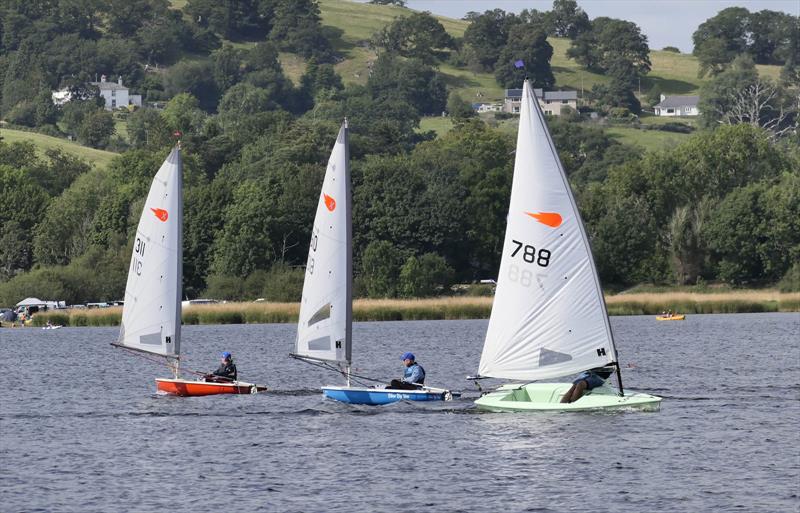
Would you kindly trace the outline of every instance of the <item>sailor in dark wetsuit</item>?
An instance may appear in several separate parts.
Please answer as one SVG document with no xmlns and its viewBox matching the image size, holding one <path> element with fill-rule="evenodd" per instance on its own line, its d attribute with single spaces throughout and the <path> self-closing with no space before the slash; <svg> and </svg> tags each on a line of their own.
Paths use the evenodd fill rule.
<svg viewBox="0 0 800 513">
<path fill-rule="evenodd" d="M 615 370 L 613 367 L 599 367 L 582 372 L 573 383 L 572 387 L 565 393 L 561 400 L 561 403 L 571 403 L 578 400 L 589 391 L 603 385 L 605 381 Z"/>
<path fill-rule="evenodd" d="M 415 361 L 415 357 L 412 353 L 408 352 L 401 356 L 405 366 L 404 376 L 402 380 L 393 379 L 387 388 L 394 389 L 398 389 L 415 390 L 421 388 L 424 384 L 425 376 L 425 372 L 421 365 Z"/>
<path fill-rule="evenodd" d="M 232 382 L 237 380 L 237 370 L 232 358 L 231 352 L 224 352 L 220 354 L 222 359 L 220 365 L 212 374 L 208 374 L 205 376 L 205 380 L 211 382 Z"/>
</svg>

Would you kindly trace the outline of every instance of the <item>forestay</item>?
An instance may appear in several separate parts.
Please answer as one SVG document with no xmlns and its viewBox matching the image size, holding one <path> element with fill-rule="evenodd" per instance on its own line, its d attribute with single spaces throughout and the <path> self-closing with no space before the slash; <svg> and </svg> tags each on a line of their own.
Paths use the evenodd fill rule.
<svg viewBox="0 0 800 513">
<path fill-rule="evenodd" d="M 159 169 L 151 185 L 136 232 L 125 293 L 121 328 L 118 343 L 122 346 L 168 356 L 177 356 L 180 352 L 182 262 L 182 167 L 180 149 L 175 147 Z"/>
<path fill-rule="evenodd" d="M 311 239 L 301 302 L 295 352 L 299 356 L 317 359 L 350 363 L 351 359 L 352 293 L 351 203 L 348 136 L 346 120 L 340 130 L 329 160 L 315 218 Z"/>
<path fill-rule="evenodd" d="M 523 91 L 513 181 L 502 258 L 494 301 L 479 369 L 481 376 L 531 381 L 568 375 L 616 361 L 616 355 L 603 297 L 586 234 L 562 166 L 549 133 L 540 107 L 534 98 L 530 84 L 526 80 Z"/>
</svg>

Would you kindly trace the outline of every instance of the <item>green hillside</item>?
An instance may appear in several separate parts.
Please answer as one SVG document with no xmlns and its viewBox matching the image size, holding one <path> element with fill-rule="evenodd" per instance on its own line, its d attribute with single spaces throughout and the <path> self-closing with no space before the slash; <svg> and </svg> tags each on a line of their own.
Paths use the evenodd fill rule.
<svg viewBox="0 0 800 513">
<path fill-rule="evenodd" d="M 112 152 L 100 150 L 84 146 L 74 142 L 33 132 L 8 129 L 0 129 L 0 136 L 4 141 L 9 143 L 25 141 L 29 141 L 35 144 L 38 149 L 43 152 L 48 149 L 57 148 L 81 158 L 89 162 L 99 168 L 106 167 L 117 154 Z"/>
<path fill-rule="evenodd" d="M 344 59 L 335 66 L 346 84 L 364 84 L 368 78 L 369 63 L 378 57 L 366 45 L 372 35 L 396 18 L 409 15 L 413 10 L 398 7 L 360 3 L 348 0 L 319 0 L 323 25 L 339 29 L 343 34 L 332 43 Z M 643 93 L 657 84 L 665 94 L 695 94 L 706 79 L 697 78 L 698 62 L 693 55 L 660 51 L 651 51 L 652 70 L 641 84 Z M 565 55 L 571 43 L 568 39 L 548 38 L 555 51 L 551 63 L 557 87 L 563 89 L 588 90 L 595 84 L 608 82 L 607 77 L 586 70 Z M 503 89 L 497 85 L 493 75 L 489 73 L 475 73 L 467 69 L 454 67 L 444 63 L 439 66 L 450 87 L 456 90 L 466 99 L 473 99 L 479 90 L 483 95 L 483 101 L 500 100 L 503 96 Z M 297 83 L 305 68 L 306 61 L 297 55 L 282 52 L 281 61 L 286 75 Z M 453 37 L 462 37 L 469 22 L 440 16 L 435 16 Z M 775 78 L 779 75 L 780 67 L 758 65 L 759 73 Z M 181 8 L 186 4 L 186 0 L 171 0 L 174 8 Z"/>
<path fill-rule="evenodd" d="M 364 44 L 376 32 L 395 18 L 408 15 L 412 10 L 397 7 L 365 4 L 344 0 L 320 0 L 323 24 L 343 30 L 343 34 L 337 48 L 346 58 L 335 66 L 346 83 L 366 83 L 369 61 L 376 58 L 375 54 L 367 49 Z M 643 92 L 657 83 L 665 94 L 687 94 L 696 92 L 705 80 L 697 78 L 698 62 L 694 56 L 661 51 L 651 51 L 652 71 L 642 82 Z M 551 63 L 556 80 L 557 87 L 567 89 L 590 89 L 594 84 L 608 82 L 606 77 L 585 70 L 565 55 L 571 43 L 568 39 L 548 38 L 555 51 Z M 443 64 L 439 69 L 447 77 L 449 85 L 462 92 L 464 98 L 473 98 L 476 91 L 482 91 L 487 99 L 502 99 L 503 90 L 496 84 L 493 74 L 477 73 Z M 447 31 L 455 37 L 462 37 L 469 22 L 437 16 Z M 294 79 L 298 79 L 303 69 L 297 57 L 286 71 Z M 775 78 L 780 74 L 779 66 L 759 66 L 759 73 Z"/>
</svg>

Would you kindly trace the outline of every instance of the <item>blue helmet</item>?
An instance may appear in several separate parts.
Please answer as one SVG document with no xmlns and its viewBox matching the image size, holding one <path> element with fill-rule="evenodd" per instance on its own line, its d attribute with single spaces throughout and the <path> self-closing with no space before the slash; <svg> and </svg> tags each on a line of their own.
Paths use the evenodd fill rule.
<svg viewBox="0 0 800 513">
<path fill-rule="evenodd" d="M 231 353 L 229 352 L 222 352 L 221 355 L 222 358 L 226 359 L 226 360 L 231 358 Z"/>
<path fill-rule="evenodd" d="M 415 356 L 414 354 L 410 352 L 406 352 L 401 356 L 401 360 L 406 360 L 406 359 L 410 360 L 415 361 Z"/>
</svg>

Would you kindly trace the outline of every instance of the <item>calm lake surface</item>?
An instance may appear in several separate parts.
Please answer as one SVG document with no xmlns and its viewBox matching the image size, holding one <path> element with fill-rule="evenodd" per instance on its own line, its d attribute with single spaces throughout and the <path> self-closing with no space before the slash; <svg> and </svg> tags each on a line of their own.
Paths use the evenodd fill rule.
<svg viewBox="0 0 800 513">
<path fill-rule="evenodd" d="M 463 398 L 447 403 L 402 403 L 381 407 L 354 407 L 322 399 L 318 386 L 344 383 L 340 376 L 288 358 L 296 330 L 294 325 L 184 326 L 183 346 L 187 368 L 215 369 L 221 349 L 233 352 L 242 379 L 268 384 L 276 391 L 257 395 L 178 398 L 155 395 L 154 377 L 169 377 L 166 368 L 108 346 L 118 336 L 116 328 L 1 329 L 3 359 L 0 407 L 0 512 L 212 511 L 349 512 L 376 511 L 752 511 L 800 511 L 800 314 L 691 315 L 685 322 L 655 322 L 652 317 L 613 317 L 612 322 L 623 366 L 625 386 L 665 397 L 660 413 L 568 414 L 500 414 L 476 412 L 472 402 L 480 393 L 463 377 L 476 371 L 487 324 L 486 320 L 361 323 L 354 325 L 354 362 L 360 374 L 388 379 L 402 374 L 401 352 L 412 350 L 428 372 L 428 383 L 463 391 Z"/>
</svg>

